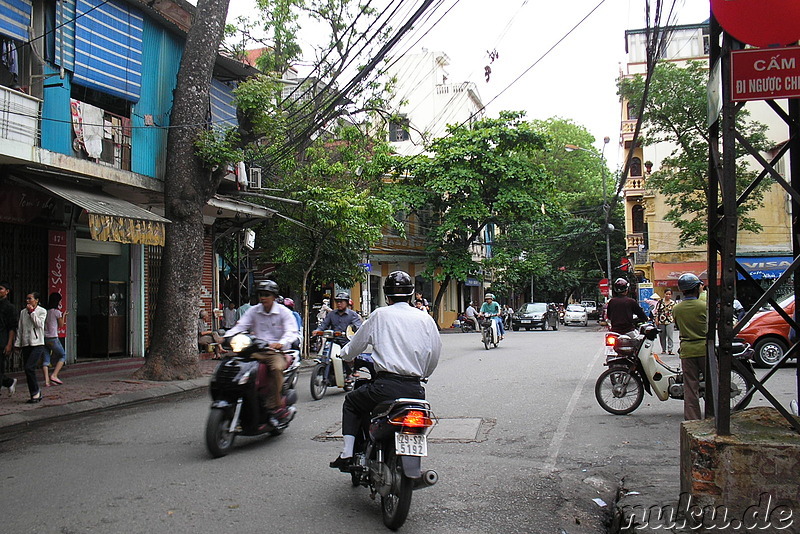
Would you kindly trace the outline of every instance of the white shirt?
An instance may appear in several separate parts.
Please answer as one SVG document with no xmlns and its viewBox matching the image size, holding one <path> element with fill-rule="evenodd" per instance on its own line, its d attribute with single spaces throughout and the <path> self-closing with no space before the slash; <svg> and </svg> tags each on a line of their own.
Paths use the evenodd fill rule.
<svg viewBox="0 0 800 534">
<path fill-rule="evenodd" d="M 261 304 L 250 307 L 233 328 L 225 332 L 225 337 L 231 337 L 239 333 L 248 332 L 260 340 L 270 343 L 281 343 L 285 349 L 295 341 L 299 339 L 299 333 L 296 320 L 292 312 L 283 305 L 274 302 L 268 313 Z"/>
<path fill-rule="evenodd" d="M 428 313 L 418 313 L 417 309 L 405 302 L 399 302 L 390 306 L 377 308 L 369 317 L 342 351 L 340 356 L 347 361 L 351 361 L 365 350 L 369 344 L 373 346 L 372 357 L 376 370 L 407 376 L 427 377 L 431 375 L 438 363 L 441 350 L 441 340 L 436 323 Z"/>
<path fill-rule="evenodd" d="M 471 305 L 470 305 L 466 308 L 465 313 L 467 317 L 472 317 L 476 316 L 476 309 Z"/>
</svg>

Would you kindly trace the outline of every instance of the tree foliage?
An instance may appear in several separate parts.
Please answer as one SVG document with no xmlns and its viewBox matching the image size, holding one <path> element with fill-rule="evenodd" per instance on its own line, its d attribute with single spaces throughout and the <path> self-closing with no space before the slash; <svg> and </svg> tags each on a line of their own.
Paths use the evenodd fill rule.
<svg viewBox="0 0 800 534">
<path fill-rule="evenodd" d="M 680 244 L 702 245 L 706 242 L 707 212 L 710 201 L 708 182 L 708 152 L 709 140 L 707 126 L 707 69 L 702 62 L 689 62 L 686 68 L 667 63 L 659 63 L 654 71 L 643 117 L 644 127 L 642 142 L 645 146 L 666 142 L 675 148 L 661 162 L 661 168 L 651 174 L 647 181 L 647 187 L 663 195 L 669 208 L 665 218 L 680 231 Z M 764 180 L 739 207 L 739 229 L 754 232 L 761 231 L 761 226 L 749 213 L 763 202 L 763 191 L 772 184 L 772 180 Z M 737 129 L 756 149 L 766 150 L 766 126 L 748 119 L 749 113 L 743 109 L 737 115 Z M 747 163 L 745 150 L 737 144 L 737 170 L 736 175 L 737 193 L 741 193 L 757 174 Z M 642 76 L 618 80 L 618 92 L 623 98 L 633 102 L 641 100 L 644 82 Z"/>
<path fill-rule="evenodd" d="M 543 216 L 543 207 L 552 201 L 553 182 L 532 159 L 533 154 L 544 147 L 544 139 L 524 119 L 524 113 L 505 111 L 497 118 L 485 118 L 468 125 L 449 126 L 447 136 L 434 141 L 430 147 L 431 157 L 414 157 L 405 162 L 409 177 L 397 185 L 412 209 L 431 210 L 439 218 L 426 231 L 427 277 L 442 282 L 434 304 L 434 314 L 451 279 L 462 281 L 481 269 L 473 257 L 472 246 L 491 246 L 481 238 L 484 230 L 493 226 L 505 228 L 521 221 L 535 221 Z"/>
</svg>

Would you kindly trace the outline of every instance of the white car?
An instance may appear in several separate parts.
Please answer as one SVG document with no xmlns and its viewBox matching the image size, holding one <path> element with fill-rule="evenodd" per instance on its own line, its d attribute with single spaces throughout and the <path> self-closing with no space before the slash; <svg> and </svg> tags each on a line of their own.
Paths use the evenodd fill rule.
<svg viewBox="0 0 800 534">
<path fill-rule="evenodd" d="M 571 304 L 567 306 L 564 317 L 564 325 L 577 324 L 583 326 L 588 326 L 588 314 L 586 309 L 584 306 L 576 304 Z"/>
</svg>

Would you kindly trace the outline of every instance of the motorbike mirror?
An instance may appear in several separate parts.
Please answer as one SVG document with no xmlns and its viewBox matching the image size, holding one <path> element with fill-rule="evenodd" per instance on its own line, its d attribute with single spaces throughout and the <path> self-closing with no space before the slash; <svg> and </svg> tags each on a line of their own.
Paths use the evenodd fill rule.
<svg viewBox="0 0 800 534">
<path fill-rule="evenodd" d="M 252 344 L 252 339 L 247 335 L 242 333 L 236 335 L 230 340 L 230 344 L 233 351 L 238 353 L 242 351 L 246 348 Z"/>
</svg>

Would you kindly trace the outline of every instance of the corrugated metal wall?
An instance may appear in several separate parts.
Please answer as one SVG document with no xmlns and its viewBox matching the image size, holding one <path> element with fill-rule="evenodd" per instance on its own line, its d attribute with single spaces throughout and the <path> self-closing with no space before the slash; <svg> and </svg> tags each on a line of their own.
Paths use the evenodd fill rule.
<svg viewBox="0 0 800 534">
<path fill-rule="evenodd" d="M 145 17 L 143 33 L 143 55 L 141 96 L 139 102 L 133 106 L 131 116 L 133 129 L 132 134 L 132 171 L 138 173 L 156 178 L 163 179 L 166 162 L 166 149 L 167 129 L 177 74 L 182 54 L 183 42 L 157 26 Z M 152 116 L 152 126 L 145 127 L 149 121 Z"/>
<path fill-rule="evenodd" d="M 73 136 L 72 131 L 70 103 L 71 83 L 71 74 L 66 71 L 63 80 L 58 76 L 59 70 L 46 63 L 44 73 L 51 76 L 45 78 L 45 84 L 42 107 L 41 136 L 41 148 L 66 155 L 73 156 L 72 143 Z"/>
</svg>

